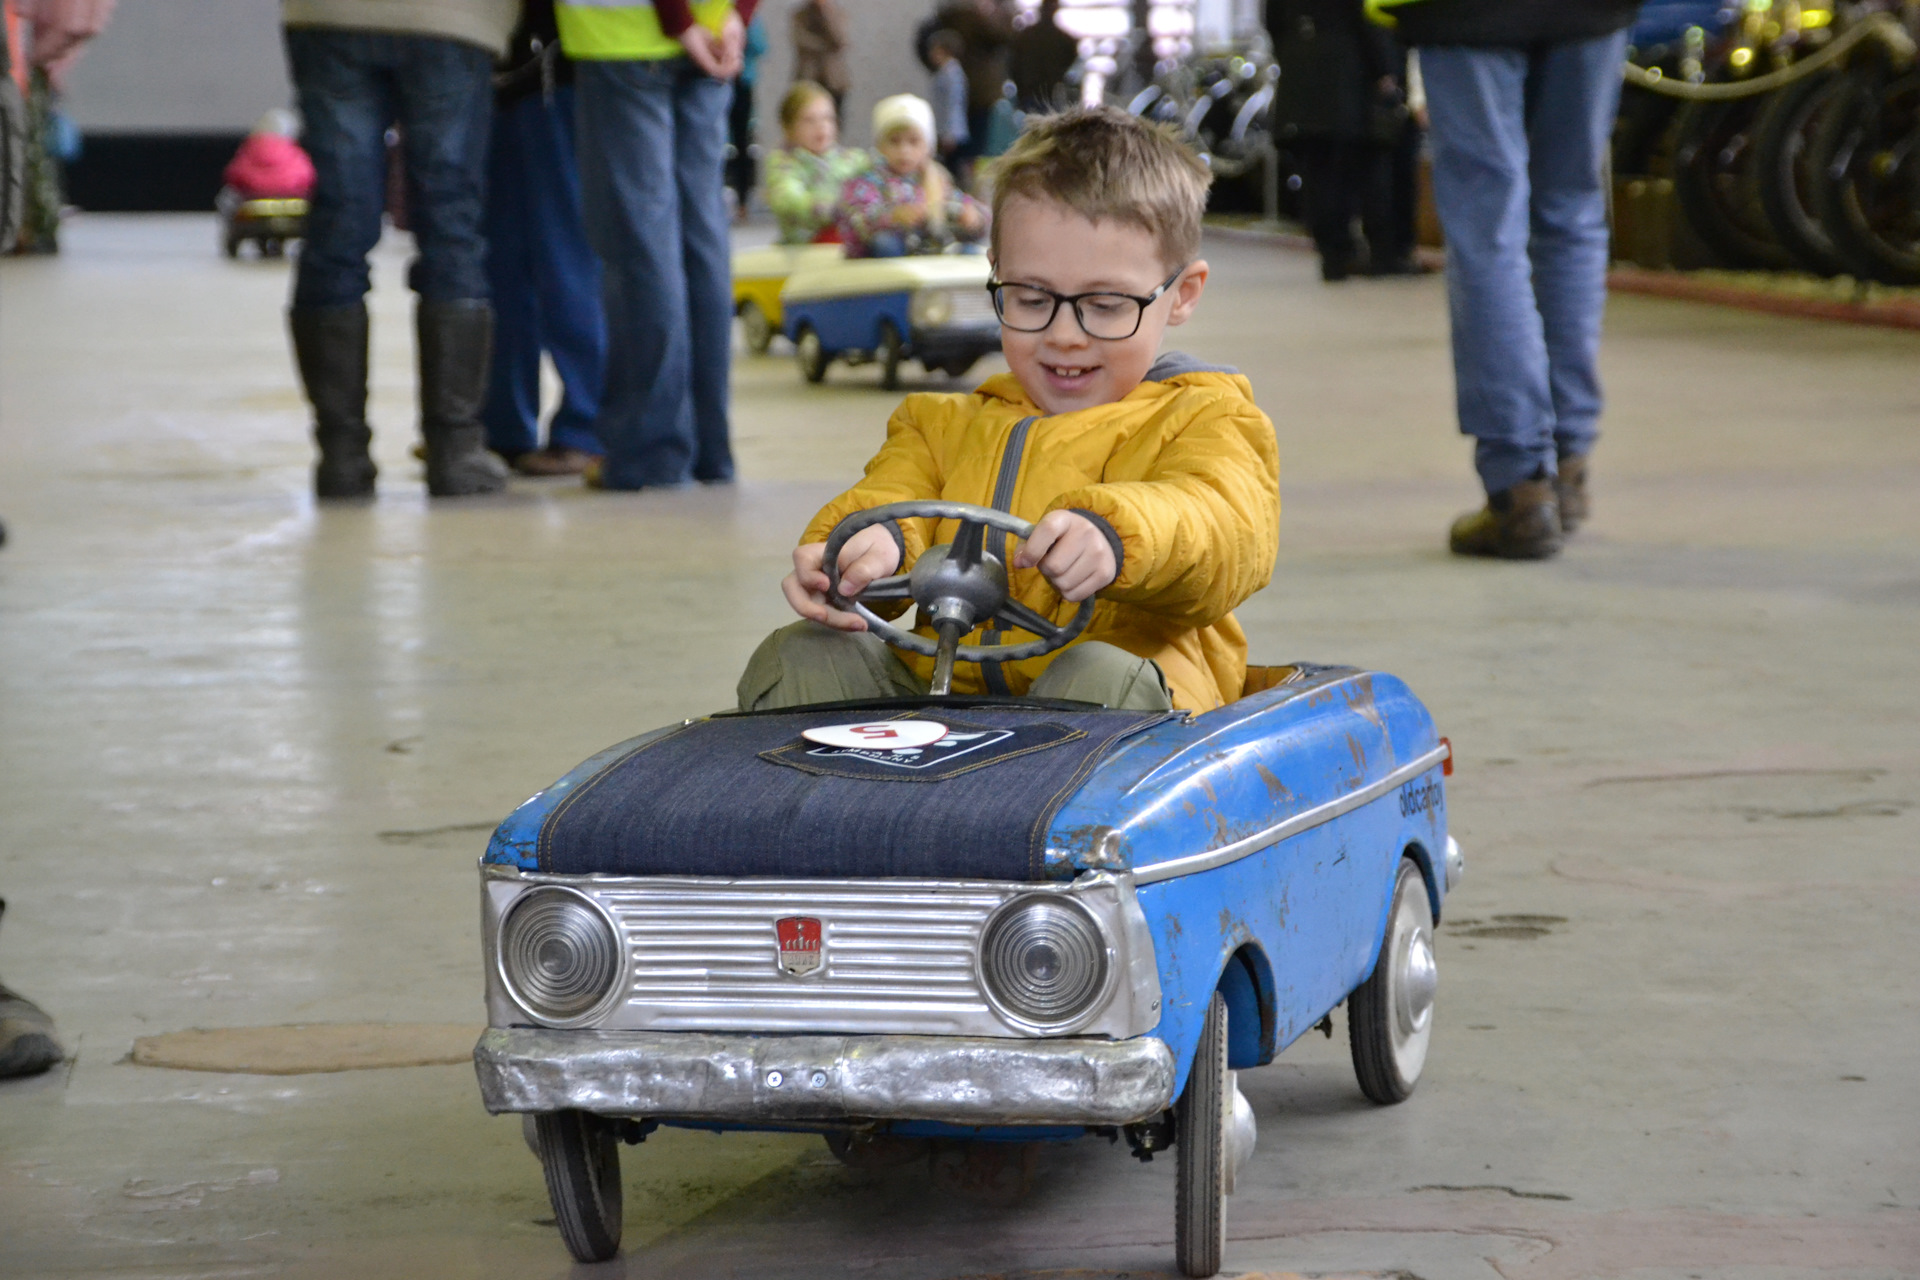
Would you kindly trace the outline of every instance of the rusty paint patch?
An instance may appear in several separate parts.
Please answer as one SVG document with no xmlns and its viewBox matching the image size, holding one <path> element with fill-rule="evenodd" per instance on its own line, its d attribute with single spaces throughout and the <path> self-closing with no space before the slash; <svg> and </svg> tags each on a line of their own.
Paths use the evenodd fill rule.
<svg viewBox="0 0 1920 1280">
<path fill-rule="evenodd" d="M 1256 762 L 1255 767 L 1256 772 L 1265 786 L 1270 797 L 1276 805 L 1289 804 L 1296 798 L 1289 788 L 1261 762 Z"/>
<path fill-rule="evenodd" d="M 1370 675 L 1363 675 L 1341 685 L 1341 691 L 1350 711 L 1369 722 L 1378 730 L 1385 732 L 1384 721 L 1375 704 Z"/>
</svg>

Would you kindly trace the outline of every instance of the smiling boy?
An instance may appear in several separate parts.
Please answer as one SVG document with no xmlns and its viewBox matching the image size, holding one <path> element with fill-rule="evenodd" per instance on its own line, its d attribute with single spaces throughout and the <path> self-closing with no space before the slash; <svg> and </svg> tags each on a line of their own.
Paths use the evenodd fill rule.
<svg viewBox="0 0 1920 1280">
<path fill-rule="evenodd" d="M 803 621 L 774 632 L 754 654 L 737 690 L 743 709 L 758 710 L 843 699 L 925 694 L 933 660 L 885 647 L 858 616 L 832 607 L 822 560 L 826 535 L 849 513 L 912 498 L 996 505 L 1036 525 L 1010 562 L 1013 598 L 1064 625 L 1086 598 L 1098 595 L 1093 619 L 1078 641 L 1054 653 L 1016 663 L 956 663 L 952 691 L 1068 698 L 1125 708 L 1208 710 L 1240 697 L 1246 666 L 1246 639 L 1231 610 L 1267 583 L 1278 548 L 1278 458 L 1273 428 L 1237 372 L 1160 351 L 1165 331 L 1190 319 L 1203 294 L 1209 267 L 1198 256 L 1208 173 L 1198 158 L 1171 136 L 1117 109 L 1070 110 L 1035 122 L 995 167 L 992 229 L 993 293 L 1010 373 L 990 378 L 970 395 L 914 393 L 896 411 L 863 480 L 825 506 L 807 528 L 782 591 Z M 839 559 L 842 590 L 849 596 L 952 537 L 953 523 L 914 520 L 868 528 L 847 541 Z M 988 630 L 968 643 L 1018 643 L 1026 633 Z"/>
</svg>

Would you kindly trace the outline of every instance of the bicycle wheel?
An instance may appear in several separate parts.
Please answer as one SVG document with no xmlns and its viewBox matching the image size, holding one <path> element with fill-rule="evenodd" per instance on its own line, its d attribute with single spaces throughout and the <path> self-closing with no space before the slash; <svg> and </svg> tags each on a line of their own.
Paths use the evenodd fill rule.
<svg viewBox="0 0 1920 1280">
<path fill-rule="evenodd" d="M 1858 73 L 1850 72 L 1821 124 L 1811 146 L 1819 180 L 1814 187 L 1814 209 L 1832 239 L 1837 255 L 1855 275 L 1892 284 L 1920 284 L 1920 68 L 1896 75 L 1877 62 Z"/>
<path fill-rule="evenodd" d="M 1812 140 L 1838 94 L 1846 89 L 1845 77 L 1839 73 L 1806 78 L 1772 95 L 1753 131 L 1754 162 L 1760 203 L 1772 233 L 1793 261 L 1803 269 L 1827 277 L 1847 270 L 1834 248 L 1832 239 L 1815 213 L 1812 202 L 1819 171 L 1813 160 Z"/>
<path fill-rule="evenodd" d="M 1693 230 L 1731 267 L 1784 267 L 1792 264 L 1784 248 L 1774 239 L 1760 203 L 1751 134 L 1767 96 L 1722 101 L 1686 103 L 1675 120 L 1674 177 L 1676 199 Z"/>
</svg>

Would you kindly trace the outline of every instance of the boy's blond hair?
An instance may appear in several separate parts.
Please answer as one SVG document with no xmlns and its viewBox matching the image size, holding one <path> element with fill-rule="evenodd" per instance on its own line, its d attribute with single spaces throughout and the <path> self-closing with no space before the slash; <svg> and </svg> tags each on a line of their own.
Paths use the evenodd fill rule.
<svg viewBox="0 0 1920 1280">
<path fill-rule="evenodd" d="M 992 242 L 997 256 L 1003 206 L 1013 196 L 1056 201 L 1094 222 L 1108 220 L 1139 227 L 1152 235 L 1168 270 L 1181 266 L 1198 257 L 1210 170 L 1200 158 L 1169 131 L 1110 105 L 1074 108 L 1036 118 L 992 166 L 993 200 Z"/>
</svg>

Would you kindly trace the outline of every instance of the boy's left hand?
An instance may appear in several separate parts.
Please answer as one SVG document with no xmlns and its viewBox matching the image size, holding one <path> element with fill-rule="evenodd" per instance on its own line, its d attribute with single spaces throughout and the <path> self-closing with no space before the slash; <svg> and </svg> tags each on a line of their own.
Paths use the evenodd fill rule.
<svg viewBox="0 0 1920 1280">
<path fill-rule="evenodd" d="M 1055 510 L 1041 519 L 1013 559 L 1013 567 L 1023 569 L 1037 567 L 1067 602 L 1080 602 L 1112 583 L 1119 572 L 1112 546 L 1103 532 L 1089 519 L 1072 511 Z"/>
</svg>

